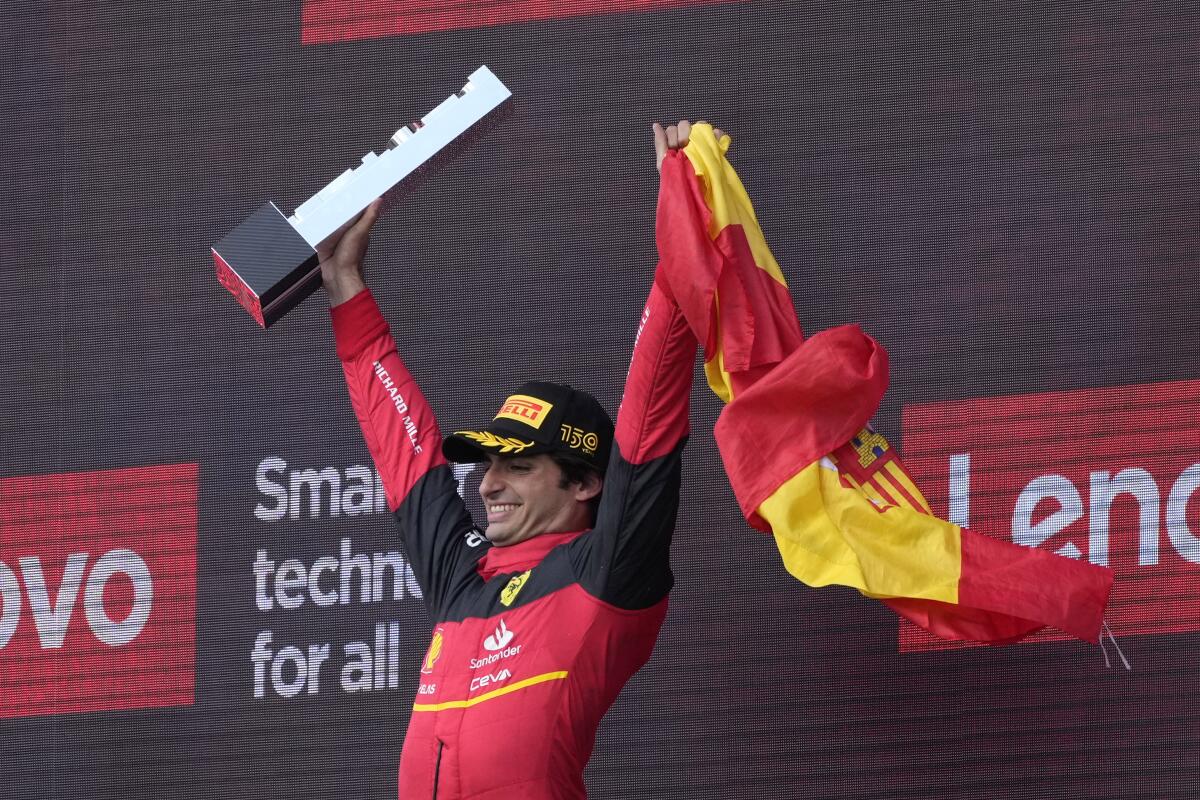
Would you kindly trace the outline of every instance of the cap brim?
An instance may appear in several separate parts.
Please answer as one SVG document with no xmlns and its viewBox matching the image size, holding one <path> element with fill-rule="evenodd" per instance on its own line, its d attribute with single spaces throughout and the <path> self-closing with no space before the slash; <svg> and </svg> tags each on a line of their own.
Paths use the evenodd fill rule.
<svg viewBox="0 0 1200 800">
<path fill-rule="evenodd" d="M 447 436 L 442 443 L 442 451 L 447 460 L 457 463 L 474 463 L 485 461 L 488 455 L 532 455 L 546 452 L 551 448 L 531 440 L 486 430 L 466 430 L 455 432 Z"/>
</svg>

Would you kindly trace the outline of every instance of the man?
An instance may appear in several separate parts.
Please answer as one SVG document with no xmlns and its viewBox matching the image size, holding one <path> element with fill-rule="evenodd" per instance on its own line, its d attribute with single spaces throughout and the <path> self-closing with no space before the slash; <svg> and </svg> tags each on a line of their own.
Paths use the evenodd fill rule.
<svg viewBox="0 0 1200 800">
<path fill-rule="evenodd" d="M 594 398 L 569 386 L 530 381 L 506 398 L 491 423 L 441 438 L 434 416 L 400 359 L 390 332 L 362 278 L 362 260 L 379 203 L 320 248 L 323 281 L 329 295 L 335 337 L 350 396 L 434 624 L 400 761 L 399 793 L 402 798 L 553 799 L 586 797 L 582 776 L 600 720 L 628 679 L 648 660 L 664 618 L 670 586 L 669 548 L 678 506 L 681 456 L 688 429 L 688 402 L 697 344 L 673 301 L 655 283 L 644 309 L 616 427 Z M 446 460 L 487 463 L 479 491 L 488 512 L 485 532 L 474 527 Z M 686 146 L 689 124 L 653 128 L 659 165 L 668 150 Z"/>
</svg>

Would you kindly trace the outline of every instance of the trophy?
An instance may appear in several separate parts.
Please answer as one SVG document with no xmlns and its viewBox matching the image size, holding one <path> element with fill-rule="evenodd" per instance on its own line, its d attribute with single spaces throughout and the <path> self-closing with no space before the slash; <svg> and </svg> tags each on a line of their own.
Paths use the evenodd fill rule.
<svg viewBox="0 0 1200 800">
<path fill-rule="evenodd" d="M 382 154 L 366 153 L 359 165 L 342 173 L 288 216 L 269 200 L 211 248 L 216 273 L 219 280 L 264 329 L 270 326 L 316 290 L 321 282 L 316 246 L 382 195 L 387 203 L 394 202 L 399 191 L 413 188 L 423 176 L 461 151 L 474 138 L 488 128 L 511 104 L 511 91 L 484 65 L 470 75 L 466 84 L 417 122 L 399 128 Z"/>
</svg>

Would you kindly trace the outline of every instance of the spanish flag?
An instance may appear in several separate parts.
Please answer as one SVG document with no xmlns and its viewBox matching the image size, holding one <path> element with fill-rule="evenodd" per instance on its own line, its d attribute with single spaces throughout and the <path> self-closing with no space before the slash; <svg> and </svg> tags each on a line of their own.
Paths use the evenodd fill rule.
<svg viewBox="0 0 1200 800">
<path fill-rule="evenodd" d="M 788 572 L 809 586 L 846 585 L 887 603 L 894 611 L 942 638 L 997 643 L 1014 641 L 1048 625 L 1087 641 L 1098 641 L 1112 582 L 1111 570 L 991 538 L 936 518 L 892 445 L 869 426 L 889 383 L 886 351 L 854 324 L 803 337 L 784 277 L 767 245 L 743 185 L 725 157 L 731 139 L 717 140 L 710 124 L 695 124 L 686 149 L 669 153 L 662 164 L 656 235 L 660 255 L 659 280 L 673 297 L 705 350 L 705 371 L 710 387 L 726 404 L 715 428 L 715 437 L 741 509 L 751 525 L 773 535 Z"/>
</svg>

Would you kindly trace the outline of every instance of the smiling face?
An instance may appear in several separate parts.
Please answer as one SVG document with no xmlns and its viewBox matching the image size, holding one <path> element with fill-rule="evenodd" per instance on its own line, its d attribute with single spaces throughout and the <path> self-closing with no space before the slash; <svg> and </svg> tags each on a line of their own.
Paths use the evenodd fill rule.
<svg viewBox="0 0 1200 800">
<path fill-rule="evenodd" d="M 487 512 L 486 536 L 496 546 L 512 545 L 543 533 L 576 531 L 586 529 L 591 521 L 588 500 L 600 493 L 603 484 L 597 475 L 582 482 L 565 482 L 562 470 L 548 454 L 518 457 L 490 455 L 479 490 Z"/>
</svg>

